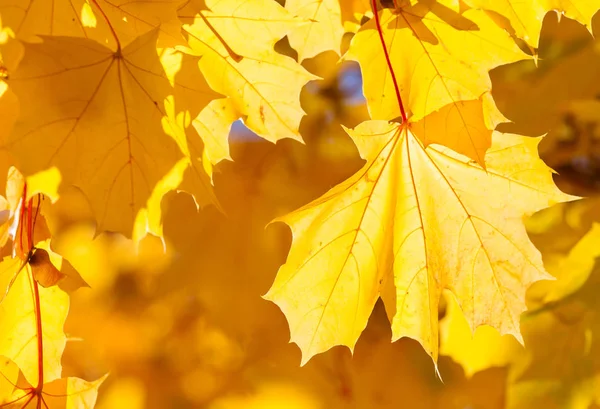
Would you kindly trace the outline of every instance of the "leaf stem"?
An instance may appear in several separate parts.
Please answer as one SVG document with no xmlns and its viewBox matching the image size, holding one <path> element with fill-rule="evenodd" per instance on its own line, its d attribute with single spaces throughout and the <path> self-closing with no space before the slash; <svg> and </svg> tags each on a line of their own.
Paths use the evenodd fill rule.
<svg viewBox="0 0 600 409">
<path fill-rule="evenodd" d="M 198 13 L 204 22 L 222 44 L 232 59 L 236 62 L 240 62 L 243 58 L 243 57 L 235 52 L 228 44 L 225 40 L 220 34 L 212 25 L 202 12 L 203 11 L 199 11 Z"/>
<path fill-rule="evenodd" d="M 108 26 L 115 40 L 117 45 L 117 49 L 116 51 L 120 56 L 121 50 L 121 45 L 118 37 L 115 30 L 107 16 L 96 0 L 91 0 L 98 9 L 102 15 Z"/>
<path fill-rule="evenodd" d="M 400 93 L 400 91 L 395 74 L 387 48 L 385 42 L 377 9 L 377 0 L 371 0 L 371 4 L 375 20 L 376 26 L 380 39 L 387 64 L 394 86 L 399 107 L 403 123 L 407 122 L 407 116 L 405 111 Z"/>
<path fill-rule="evenodd" d="M 32 207 L 33 199 L 30 199 L 28 204 L 27 219 L 27 239 L 28 245 L 27 250 L 28 254 L 32 250 L 33 246 L 33 220 Z"/>
<path fill-rule="evenodd" d="M 41 393 L 44 383 L 43 330 L 42 325 L 41 306 L 39 290 L 39 286 L 30 269 L 30 281 L 32 286 L 36 327 L 37 348 L 38 362 L 38 382 L 34 389 L 35 394 Z M 27 201 L 27 182 L 24 186 L 24 191 L 22 199 L 22 208 L 23 218 L 20 220 L 26 222 L 26 226 L 21 226 L 21 242 L 24 230 L 27 237 L 27 245 L 28 263 L 31 256 L 34 243 L 34 226 L 38 215 L 40 204 L 38 195 L 38 205 L 34 216 L 33 211 L 33 197 Z"/>
<path fill-rule="evenodd" d="M 25 214 L 27 206 L 26 207 L 27 202 L 26 197 L 27 199 L 27 184 L 25 183 L 23 188 L 23 192 L 21 200 L 21 206 L 19 216 L 19 224 L 18 224 L 20 228 L 19 233 L 19 241 L 18 243 L 20 247 L 18 251 L 23 254 L 27 254 L 28 250 L 26 252 L 24 247 L 23 238 L 23 229 L 25 225 Z"/>
<path fill-rule="evenodd" d="M 34 304 L 36 320 L 37 345 L 38 359 L 38 383 L 35 389 L 38 393 L 42 390 L 44 383 L 43 342 L 42 326 L 41 307 L 39 291 L 39 286 L 32 274 L 31 279 L 33 288 L 34 296 Z"/>
</svg>

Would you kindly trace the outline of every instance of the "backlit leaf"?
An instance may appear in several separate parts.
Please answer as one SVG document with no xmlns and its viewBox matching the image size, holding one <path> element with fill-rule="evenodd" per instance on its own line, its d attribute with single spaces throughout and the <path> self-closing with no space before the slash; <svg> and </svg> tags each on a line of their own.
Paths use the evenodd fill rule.
<svg viewBox="0 0 600 409">
<path fill-rule="evenodd" d="M 20 99 L 23 108 L 21 116 L 5 148 L 10 150 L 19 160 L 22 171 L 27 175 L 54 165 L 59 169 L 63 177 L 63 183 L 76 185 L 86 194 L 96 215 L 99 229 L 118 231 L 129 236 L 138 210 L 144 207 L 155 185 L 185 155 L 164 128 L 163 119 L 166 114 L 168 99 L 176 90 L 169 83 L 156 53 L 156 32 L 152 32 L 136 40 L 121 52 L 114 53 L 108 49 L 89 40 L 64 37 L 47 37 L 43 44 L 27 44 L 25 57 L 11 80 L 11 86 Z M 198 89 L 193 90 L 197 100 L 206 104 L 215 94 L 197 82 Z"/>
<path fill-rule="evenodd" d="M 291 340 L 301 346 L 303 364 L 314 355 L 340 344 L 353 348 L 368 319 L 376 300 L 382 296 L 392 324 L 393 340 L 406 336 L 418 340 L 435 361 L 438 355 L 438 304 L 441 291 L 447 287 L 456 297 L 472 330 L 483 324 L 491 325 L 504 334 L 512 334 L 520 340 L 519 315 L 525 308 L 525 290 L 531 282 L 550 277 L 544 270 L 540 255 L 528 238 L 523 225 L 523 217 L 552 204 L 571 199 L 555 187 L 551 179 L 551 171 L 537 158 L 536 149 L 540 140 L 507 134 L 496 134 L 485 160 L 487 170 L 448 149 L 432 145 L 425 149 L 410 129 L 381 121 L 365 122 L 349 132 L 367 163 L 359 172 L 315 201 L 281 219 L 291 227 L 293 235 L 292 249 L 265 298 L 275 302 L 285 314 L 290 324 Z"/>
</svg>

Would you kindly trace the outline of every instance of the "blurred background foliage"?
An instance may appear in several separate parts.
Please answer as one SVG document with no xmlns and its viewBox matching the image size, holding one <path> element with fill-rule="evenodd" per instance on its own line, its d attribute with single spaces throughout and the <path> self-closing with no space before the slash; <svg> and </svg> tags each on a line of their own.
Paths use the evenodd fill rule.
<svg viewBox="0 0 600 409">
<path fill-rule="evenodd" d="M 98 409 L 253 408 L 309 409 L 326 408 L 600 408 L 600 264 L 596 259 L 600 253 L 600 197 L 600 43 L 580 24 L 550 12 L 544 20 L 538 59 L 500 67 L 490 73 L 497 105 L 512 123 L 502 124 L 500 130 L 532 136 L 547 135 L 540 146 L 541 157 L 556 171 L 555 180 L 565 192 L 586 197 L 580 201 L 559 205 L 534 215 L 527 223 L 531 238 L 542 253 L 547 268 L 558 280 L 536 283 L 528 293 L 529 310 L 521 317 L 526 349 L 509 336 L 500 337 L 494 329 L 480 326 L 473 337 L 453 298 L 447 296 L 438 315 L 442 323 L 440 380 L 430 359 L 415 341 L 404 339 L 390 344 L 391 334 L 383 308 L 379 303 L 352 356 L 346 348 L 338 347 L 316 357 L 301 368 L 299 348 L 289 342 L 287 322 L 276 306 L 262 299 L 289 250 L 291 234 L 284 224 L 268 222 L 314 199 L 358 170 L 363 162 L 341 125 L 352 128 L 369 117 L 361 93 L 360 69 L 353 63 L 338 64 L 339 56 L 327 52 L 302 63 L 309 70 L 324 79 L 309 83 L 302 92 L 302 105 L 307 113 L 300 127 L 306 144 L 284 139 L 275 145 L 253 135 L 239 122 L 233 127 L 229 139 L 233 161 L 218 164 L 213 182 L 224 213 L 210 207 L 199 209 L 186 193 L 171 193 L 163 200 L 165 241 L 147 236 L 138 246 L 118 235 L 105 234 L 95 237 L 90 211 L 77 190 L 69 191 L 48 211 L 55 249 L 68 259 L 91 287 L 74 291 L 65 331 L 70 338 L 63 358 L 64 376 L 78 376 L 92 381 L 109 371 L 110 375 L 99 391 Z M 276 45 L 279 52 L 296 57 L 285 38 Z M 595 16 L 593 31 L 600 34 L 600 15 Z M 347 34 L 343 52 L 352 37 Z"/>
</svg>

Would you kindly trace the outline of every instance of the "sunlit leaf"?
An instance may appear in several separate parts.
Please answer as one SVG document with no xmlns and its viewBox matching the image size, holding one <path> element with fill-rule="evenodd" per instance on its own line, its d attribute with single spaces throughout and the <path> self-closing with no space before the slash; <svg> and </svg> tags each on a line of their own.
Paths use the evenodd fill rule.
<svg viewBox="0 0 600 409">
<path fill-rule="evenodd" d="M 525 308 L 525 290 L 532 282 L 549 277 L 544 269 L 540 255 L 528 239 L 522 220 L 524 216 L 571 197 L 560 192 L 552 183 L 551 172 L 536 155 L 537 145 L 541 140 L 506 134 L 495 134 L 493 146 L 485 157 L 486 170 L 446 148 L 423 146 L 412 132 L 404 127 L 380 121 L 365 122 L 349 133 L 367 162 L 360 171 L 315 201 L 281 219 L 291 227 L 294 239 L 290 254 L 265 298 L 275 302 L 285 314 L 290 324 L 291 340 L 301 346 L 303 364 L 314 355 L 340 344 L 353 348 L 378 298 L 382 296 L 392 324 L 393 340 L 407 335 L 419 341 L 435 361 L 438 355 L 438 304 L 441 291 L 446 287 L 456 296 L 472 330 L 483 324 L 491 325 L 504 334 L 512 334 L 520 340 L 519 315 Z"/>
<path fill-rule="evenodd" d="M 19 159 L 22 172 L 29 174 L 54 165 L 58 168 L 63 178 L 63 184 L 75 184 L 87 195 L 94 211 L 99 229 L 118 231 L 130 236 L 136 213 L 144 206 L 157 182 L 185 155 L 164 128 L 163 119 L 166 115 L 168 97 L 176 91 L 168 81 L 156 53 L 156 32 L 152 32 L 136 40 L 121 52 L 115 53 L 89 40 L 63 37 L 48 37 L 43 44 L 30 44 L 26 46 L 26 56 L 11 80 L 11 86 L 20 99 L 24 111 L 5 147 Z M 206 104 L 215 94 L 200 83 L 194 91 L 198 102 Z M 206 192 L 196 192 L 201 198 Z"/>
</svg>

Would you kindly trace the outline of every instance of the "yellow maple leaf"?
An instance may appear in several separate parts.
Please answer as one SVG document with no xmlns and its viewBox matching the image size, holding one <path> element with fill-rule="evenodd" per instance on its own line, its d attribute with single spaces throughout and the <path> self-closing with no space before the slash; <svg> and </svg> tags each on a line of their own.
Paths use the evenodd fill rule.
<svg viewBox="0 0 600 409">
<path fill-rule="evenodd" d="M 155 29 L 160 26 L 161 33 L 173 43 L 181 43 L 180 24 L 177 20 L 177 7 L 181 4 L 181 0 L 149 0 L 141 2 L 133 2 L 126 0 L 59 0 L 50 2 L 43 0 L 0 0 L 0 11 L 6 26 L 12 28 L 17 38 L 27 41 L 35 40 L 37 36 L 46 35 L 80 37 L 92 39 L 112 49 L 126 46 L 137 37 Z"/>
<path fill-rule="evenodd" d="M 316 0 L 308 2 L 301 0 L 287 0 L 285 4 L 285 8 L 295 15 L 300 16 L 309 20 L 309 24 L 300 26 L 288 34 L 290 44 L 298 53 L 298 59 L 301 61 L 307 58 L 311 58 L 324 51 L 333 50 L 339 55 L 342 37 L 344 33 L 344 29 L 342 25 L 340 5 L 338 0 Z"/>
<path fill-rule="evenodd" d="M 532 47 L 537 48 L 538 46 L 543 19 L 547 12 L 554 10 L 580 22 L 591 32 L 592 28 L 592 18 L 597 11 L 600 10 L 600 6 L 596 1 L 590 0 L 476 0 L 465 0 L 465 3 L 472 7 L 493 11 L 508 19 L 517 36 L 523 39 Z"/>
<path fill-rule="evenodd" d="M 27 175 L 54 165 L 60 170 L 64 183 L 77 185 L 87 196 L 95 213 L 99 229 L 117 231 L 130 236 L 137 211 L 144 207 L 154 187 L 187 152 L 182 152 L 183 141 L 175 141 L 168 127 L 169 119 L 167 114 L 169 97 L 180 91 L 171 85 L 158 58 L 156 47 L 157 31 L 138 38 L 122 51 L 114 52 L 90 40 L 64 37 L 47 37 L 43 44 L 27 44 L 25 57 L 10 80 L 11 87 L 17 95 L 23 107 L 21 116 L 5 146 L 20 162 L 20 169 Z M 216 95 L 203 81 L 196 81 L 193 88 L 186 88 L 186 94 L 194 94 L 196 107 L 198 111 Z M 194 192 L 200 201 L 207 191 Z"/>
<path fill-rule="evenodd" d="M 282 309 L 290 324 L 291 340 L 301 346 L 303 364 L 312 356 L 340 344 L 353 348 L 378 298 L 382 296 L 392 324 L 393 340 L 406 336 L 416 339 L 436 361 L 438 354 L 438 302 L 442 290 L 447 288 L 456 296 L 472 330 L 483 324 L 491 325 L 504 334 L 512 334 L 520 340 L 519 315 L 525 308 L 525 290 L 531 282 L 551 277 L 545 272 L 540 255 L 528 238 L 523 223 L 523 217 L 552 204 L 574 198 L 559 191 L 552 182 L 550 169 L 536 156 L 539 139 L 507 134 L 496 134 L 485 159 L 486 170 L 463 156 L 435 144 L 425 148 L 409 127 L 380 121 L 369 121 L 349 132 L 366 163 L 360 171 L 310 204 L 280 219 L 291 227 L 294 236 L 291 251 L 265 298 L 274 302 Z"/>
<path fill-rule="evenodd" d="M 459 14 L 437 3 L 429 5 L 420 3 L 410 7 L 401 7 L 396 10 L 384 9 L 379 12 L 379 17 L 368 22 L 354 37 L 345 58 L 355 60 L 360 64 L 364 79 L 363 88 L 372 119 L 392 120 L 401 116 L 397 93 L 404 103 L 407 115 L 414 122 L 449 105 L 454 105 L 455 119 L 463 122 L 462 129 L 479 129 L 482 115 L 485 123 L 494 123 L 496 115 L 484 110 L 482 114 L 473 113 L 458 101 L 475 101 L 491 90 L 491 83 L 488 73 L 492 68 L 526 58 L 506 32 L 499 28 L 483 11 L 471 10 Z M 473 154 L 489 146 L 491 139 L 470 135 L 467 131 L 466 136 L 476 139 L 468 142 L 472 147 L 467 154 L 482 164 L 482 156 Z M 385 42 L 386 50 L 384 54 L 381 41 Z M 399 90 L 394 89 L 396 80 Z M 378 25 L 381 27 L 381 40 Z M 395 74 L 395 81 L 390 77 Z"/>
<path fill-rule="evenodd" d="M 237 118 L 242 117 L 246 125 L 257 134 L 271 141 L 287 138 L 301 140 L 298 129 L 300 121 L 304 114 L 299 102 L 300 91 L 307 82 L 316 78 L 291 58 L 278 53 L 274 49 L 274 44 L 298 25 L 304 23 L 293 16 L 285 9 L 271 0 L 233 0 L 217 1 L 213 0 L 206 2 L 211 11 L 201 11 L 194 15 L 179 16 L 187 20 L 193 17 L 193 23 L 184 25 L 192 53 L 202 56 L 199 63 L 202 71 L 211 87 L 217 91 L 230 97 L 235 108 Z"/>
</svg>

